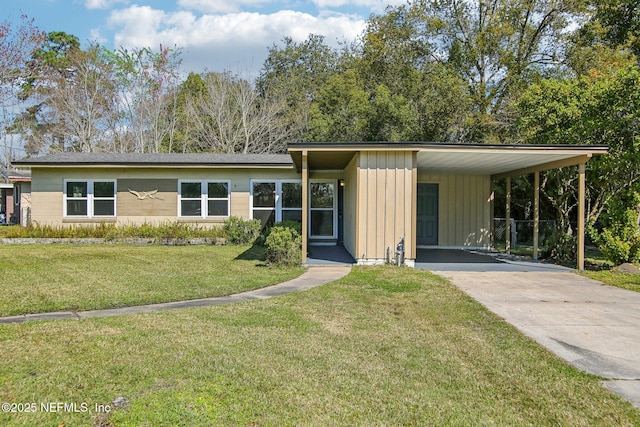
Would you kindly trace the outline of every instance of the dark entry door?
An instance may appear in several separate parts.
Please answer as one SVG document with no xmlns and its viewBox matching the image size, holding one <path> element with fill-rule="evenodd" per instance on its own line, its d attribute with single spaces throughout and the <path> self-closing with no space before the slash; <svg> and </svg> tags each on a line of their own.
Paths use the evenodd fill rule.
<svg viewBox="0 0 640 427">
<path fill-rule="evenodd" d="M 438 245 L 438 184 L 422 184 L 418 183 L 417 206 L 417 220 L 416 241 L 417 245 Z"/>
</svg>

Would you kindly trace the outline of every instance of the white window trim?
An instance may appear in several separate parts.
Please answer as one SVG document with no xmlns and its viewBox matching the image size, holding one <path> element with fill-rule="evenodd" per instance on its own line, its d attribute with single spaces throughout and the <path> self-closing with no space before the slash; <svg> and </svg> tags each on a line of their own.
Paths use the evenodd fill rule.
<svg viewBox="0 0 640 427">
<path fill-rule="evenodd" d="M 178 181 L 178 189 L 177 193 L 178 203 L 178 217 L 183 219 L 196 218 L 222 219 L 229 218 L 231 211 L 231 185 L 230 180 L 212 180 L 182 179 Z M 181 192 L 183 183 L 196 183 L 200 184 L 201 190 L 200 198 L 201 208 L 200 207 L 201 214 L 197 216 L 192 215 L 182 216 L 182 206 L 181 201 L 183 200 Z M 227 215 L 208 215 L 208 200 L 227 200 Z M 208 195 L 208 183 L 222 183 L 227 185 L 227 198 L 210 198 Z M 194 198 L 187 198 L 186 200 L 198 200 Z"/>
<path fill-rule="evenodd" d="M 308 200 L 309 211 L 307 228 L 308 226 L 308 238 L 312 240 L 333 239 L 337 239 L 338 229 L 338 211 L 337 207 L 338 189 L 338 180 L 334 179 L 313 179 L 309 181 Z M 330 236 L 311 236 L 312 217 L 311 212 L 316 211 L 329 210 L 329 208 L 311 208 L 311 185 L 314 183 L 329 183 L 333 184 L 333 207 L 331 208 L 333 213 L 333 234 Z"/>
<path fill-rule="evenodd" d="M 250 179 L 250 201 L 249 205 L 250 209 L 250 219 L 254 218 L 253 214 L 254 210 L 268 210 L 275 209 L 275 223 L 282 222 L 282 183 L 295 183 L 302 184 L 302 179 Z M 269 207 L 254 207 L 253 204 L 254 183 L 275 183 L 275 205 L 273 208 Z M 283 208 L 286 210 L 298 210 L 302 211 L 302 208 Z"/>
<path fill-rule="evenodd" d="M 85 179 L 80 178 L 76 179 L 63 179 L 63 218 L 115 218 L 117 215 L 117 196 L 117 180 L 113 179 Z M 67 182 L 87 182 L 87 196 L 80 198 L 67 197 Z M 87 204 L 87 215 L 67 215 L 67 200 L 86 200 Z M 94 215 L 94 200 L 113 200 L 114 214 L 112 215 Z M 113 197 L 94 197 L 94 182 L 111 182 L 114 186 L 114 192 Z"/>
</svg>

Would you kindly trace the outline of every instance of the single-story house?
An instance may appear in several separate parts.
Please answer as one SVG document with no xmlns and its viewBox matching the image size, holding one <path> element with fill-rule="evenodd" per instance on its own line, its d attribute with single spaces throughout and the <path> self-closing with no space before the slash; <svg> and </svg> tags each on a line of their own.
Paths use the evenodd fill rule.
<svg viewBox="0 0 640 427">
<path fill-rule="evenodd" d="M 384 263 L 389 248 L 393 249 L 404 238 L 406 264 L 413 265 L 418 247 L 467 248 L 491 248 L 493 181 L 529 173 L 536 175 L 535 212 L 539 201 L 539 171 L 579 165 L 580 207 L 584 219 L 584 166 L 592 156 L 607 153 L 605 146 L 444 144 L 436 143 L 298 143 L 288 145 L 289 154 L 126 154 L 62 153 L 22 160 L 13 164 L 31 169 L 31 191 L 32 221 L 42 224 L 65 225 L 107 222 L 122 224 L 175 221 L 211 225 L 220 224 L 231 215 L 259 219 L 265 224 L 291 219 L 302 222 L 303 245 L 332 245 L 340 242 L 359 264 Z M 579 221 L 579 267 L 583 267 L 584 221 Z M 537 235 L 533 237 L 537 252 Z"/>
<path fill-rule="evenodd" d="M 14 224 L 27 225 L 30 219 L 30 197 L 31 179 L 29 170 L 19 170 L 11 168 L 4 168 L 0 170 L 0 202 L 0 211 L 4 217 L 5 223 Z"/>
</svg>

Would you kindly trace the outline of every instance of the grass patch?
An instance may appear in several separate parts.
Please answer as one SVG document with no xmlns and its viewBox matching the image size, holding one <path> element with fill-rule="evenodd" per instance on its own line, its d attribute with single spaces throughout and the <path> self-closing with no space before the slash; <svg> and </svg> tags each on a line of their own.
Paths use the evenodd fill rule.
<svg viewBox="0 0 640 427">
<path fill-rule="evenodd" d="M 246 246 L 230 246 L 82 245 L 13 245 L 0 252 L 0 269 L 3 281 L 3 296 L 0 300 L 0 316 L 53 311 L 78 311 L 119 307 L 227 295 L 278 283 L 292 278 L 302 273 L 303 268 L 265 268 L 264 263 L 264 248 L 250 248 Z M 243 257 L 242 253 L 251 253 L 252 257 Z"/>
<path fill-rule="evenodd" d="M 586 271 L 581 273 L 594 280 L 596 280 L 608 285 L 630 290 L 637 292 L 640 292 L 640 275 L 608 270 L 603 270 L 599 271 Z"/>
<path fill-rule="evenodd" d="M 532 425 L 541 426 L 640 425 L 640 411 L 604 388 L 597 378 L 570 367 L 495 316 L 446 281 L 427 272 L 386 267 L 358 267 L 345 279 L 301 293 L 246 303 L 113 318 L 0 325 L 0 402 L 86 402 L 90 408 L 124 396 L 129 405 L 106 416 L 94 413 L 0 413 L 0 425 L 173 425 L 318 425 Z"/>
</svg>

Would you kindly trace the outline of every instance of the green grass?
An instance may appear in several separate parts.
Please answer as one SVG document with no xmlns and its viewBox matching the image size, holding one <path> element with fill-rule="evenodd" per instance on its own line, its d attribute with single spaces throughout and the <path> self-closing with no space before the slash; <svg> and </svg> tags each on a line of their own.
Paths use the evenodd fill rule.
<svg viewBox="0 0 640 427">
<path fill-rule="evenodd" d="M 617 272 L 608 270 L 603 270 L 601 271 L 586 271 L 582 273 L 592 279 L 599 281 L 608 285 L 630 290 L 637 292 L 640 292 L 640 275 L 621 272 Z"/>
<path fill-rule="evenodd" d="M 227 295 L 278 283 L 292 278 L 302 273 L 302 268 L 266 268 L 263 262 L 263 248 L 250 248 L 246 246 L 174 246 L 146 245 L 142 246 L 118 244 L 114 245 L 13 245 L 4 247 L 0 254 L 0 276 L 2 280 L 3 295 L 0 299 L 0 316 L 6 316 L 53 311 L 81 311 Z"/>
<path fill-rule="evenodd" d="M 107 414 L 85 413 L 0 413 L 0 425 L 22 425 L 205 426 L 462 425 L 608 426 L 640 425 L 640 411 L 605 389 L 597 378 L 572 368 L 505 323 L 443 279 L 422 271 L 385 267 L 361 267 L 339 281 L 304 292 L 266 300 L 230 305 L 80 321 L 62 321 L 0 325 L 0 402 L 69 402 L 107 405 L 119 396 L 128 399 L 128 407 Z"/>
</svg>

